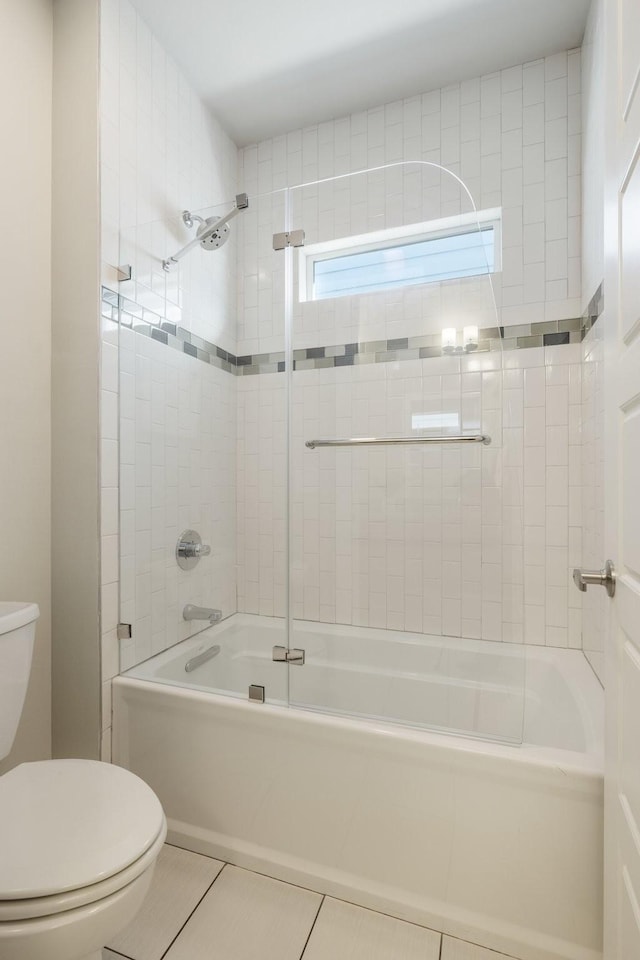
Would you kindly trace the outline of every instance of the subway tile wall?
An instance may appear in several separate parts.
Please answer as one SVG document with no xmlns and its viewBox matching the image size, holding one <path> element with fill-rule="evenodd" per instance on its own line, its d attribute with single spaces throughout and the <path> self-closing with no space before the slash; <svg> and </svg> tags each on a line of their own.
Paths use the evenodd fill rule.
<svg viewBox="0 0 640 960">
<path fill-rule="evenodd" d="M 580 343 L 459 358 L 444 358 L 294 372 L 293 379 L 292 468 L 292 610 L 296 618 L 576 648 L 581 647 L 581 597 L 571 584 L 571 571 L 582 557 L 581 348 Z M 284 496 L 286 474 L 283 377 L 265 375 L 239 380 L 238 505 L 238 610 L 279 617 L 285 615 Z M 375 451 L 305 448 L 304 441 L 319 436 L 409 435 L 414 415 L 454 416 L 462 432 L 485 432 L 493 438 L 490 446 Z"/>
<path fill-rule="evenodd" d="M 236 611 L 236 597 L 234 544 L 236 403 L 228 372 L 179 353 L 151 339 L 120 328 L 120 607 L 122 621 L 132 624 L 133 636 L 121 646 L 121 669 L 126 669 L 203 628 L 203 623 L 183 621 L 182 610 L 187 603 L 220 609 L 225 617 Z M 175 561 L 175 547 L 181 532 L 194 528 L 212 548 L 211 557 L 203 558 L 193 570 L 182 571 Z"/>
<path fill-rule="evenodd" d="M 486 280 L 424 291 L 327 306 L 297 305 L 294 345 L 298 349 L 423 334 L 427 315 L 444 326 L 463 301 L 486 313 L 486 326 L 514 326 L 580 316 L 580 51 L 573 51 L 269 140 L 238 152 L 127 0 L 104 0 L 101 10 L 103 278 L 114 289 L 113 267 L 126 261 L 134 266 L 133 280 L 117 289 L 140 307 L 139 323 L 173 323 L 239 357 L 283 350 L 284 258 L 271 249 L 271 234 L 284 228 L 284 203 L 283 186 L 408 158 L 442 163 L 464 179 L 481 208 L 503 206 L 504 270 L 495 280 L 496 316 Z M 352 465 L 351 520 L 345 521 L 346 461 L 320 457 L 298 445 L 293 475 L 294 613 L 314 619 L 579 647 L 581 612 L 568 592 L 568 572 L 580 551 L 579 346 L 570 345 L 505 352 L 505 372 L 498 372 L 496 356 L 391 362 L 363 368 L 295 371 L 293 386 L 293 439 L 366 410 L 370 420 L 351 421 L 350 428 L 376 425 L 382 396 L 388 400 L 389 430 L 401 399 L 404 412 L 451 411 L 491 426 L 494 446 L 444 457 L 433 485 L 418 470 L 399 484 L 394 460 L 371 457 Z M 109 679 L 125 667 L 185 635 L 179 607 L 189 599 L 234 612 L 237 585 L 238 610 L 274 615 L 284 614 L 286 513 L 285 378 L 277 373 L 238 377 L 127 330 L 121 331 L 122 383 L 118 367 L 118 330 L 111 315 L 103 317 L 102 397 L 104 753 L 108 756 L 110 714 Z M 345 197 L 327 188 L 293 195 L 300 224 L 316 239 L 375 229 L 417 209 L 401 201 L 391 173 L 385 182 Z M 251 207 L 234 222 L 230 242 L 214 255 L 198 251 L 167 276 L 160 261 L 192 237 L 177 216 L 183 208 L 216 213 L 239 189 L 254 195 Z M 216 554 L 202 576 L 183 581 L 171 558 L 180 529 L 198 525 Z M 462 194 L 435 184 L 421 195 L 423 217 L 445 216 L 465 210 Z M 119 601 L 134 629 L 134 642 L 118 650 Z M 411 530 L 413 546 L 399 555 L 394 523 Z M 118 508 L 124 509 L 119 543 Z M 380 537 L 383 521 L 393 535 Z"/>
<path fill-rule="evenodd" d="M 181 619 L 181 605 L 188 601 L 221 607 L 226 615 L 235 611 L 235 379 L 223 371 L 123 328 L 118 351 L 119 330 L 110 308 L 102 316 L 101 423 L 102 499 L 102 603 L 103 757 L 110 758 L 111 678 L 123 668 L 170 644 L 193 628 Z M 237 148 L 189 86 L 183 74 L 127 0 L 101 0 L 101 182 L 103 283 L 137 305 L 136 323 L 146 327 L 168 321 L 235 354 L 235 237 L 214 254 L 198 250 L 168 275 L 160 263 L 192 238 L 178 215 L 185 208 L 207 215 L 229 207 L 236 193 Z M 187 527 L 197 527 L 214 551 L 187 582 L 174 562 L 176 536 Z M 121 618 L 133 624 L 133 640 L 120 650 L 116 627 Z M 133 267 L 133 281 L 118 284 L 114 267 L 127 263 Z M 122 558 L 122 583 L 119 579 L 119 554 Z"/>
<path fill-rule="evenodd" d="M 194 237 L 181 221 L 181 211 L 187 209 L 207 216 L 231 208 L 236 193 L 237 147 L 190 87 L 184 76 L 128 0 L 104 0 L 101 6 L 101 164 L 103 280 L 108 285 L 113 282 L 113 267 L 125 263 L 133 266 L 133 281 L 120 285 L 120 291 L 140 306 L 232 351 L 235 344 L 235 241 L 233 237 L 219 252 L 196 250 L 168 274 L 162 268 L 162 262 Z"/>
<path fill-rule="evenodd" d="M 465 181 L 479 208 L 503 207 L 503 272 L 495 277 L 494 286 L 501 324 L 510 325 L 581 316 L 581 85 L 580 50 L 574 50 L 300 130 L 244 148 L 239 154 L 239 183 L 250 195 L 260 195 L 260 223 L 249 228 L 251 213 L 243 225 L 248 230 L 239 262 L 238 303 L 238 351 L 248 354 L 282 349 L 282 310 L 272 310 L 268 287 L 276 281 L 277 264 L 265 274 L 258 250 L 269 250 L 270 233 L 282 229 L 282 201 L 266 195 L 285 187 L 399 161 L 418 160 L 442 164 Z M 432 172 L 422 174 L 418 199 L 412 199 L 413 183 L 397 171 L 293 192 L 294 228 L 303 227 L 310 242 L 357 233 L 406 222 L 464 212 L 469 204 L 453 179 Z M 298 325 L 299 346 L 322 345 L 317 336 L 331 326 L 358 326 L 357 307 L 346 302 L 335 304 L 333 319 L 327 310 L 309 308 Z M 422 322 L 442 307 L 440 287 L 415 292 L 407 299 L 412 305 L 400 319 L 405 329 L 415 318 Z M 414 335 L 411 329 L 398 330 L 397 311 L 388 308 L 384 296 L 360 307 L 367 312 L 367 323 L 386 318 L 390 332 L 370 339 Z M 348 342 L 358 337 L 346 336 L 325 342 Z M 268 207 L 273 202 L 275 213 L 270 221 Z"/>
<path fill-rule="evenodd" d="M 294 371 L 292 389 L 292 607 L 295 617 L 575 647 L 581 643 L 580 595 L 570 592 L 570 570 L 581 558 L 581 347 L 576 343 L 506 352 L 482 357 L 394 361 L 365 366 Z M 288 184 L 306 183 L 388 163 L 416 159 L 443 164 L 465 181 L 480 208 L 503 208 L 503 268 L 490 285 L 485 278 L 315 303 L 300 303 L 294 294 L 293 347 L 298 350 L 437 334 L 444 326 L 505 326 L 505 338 L 522 336 L 525 326 L 581 316 L 580 51 L 575 50 L 278 137 L 239 151 L 239 180 L 244 190 L 260 196 L 239 227 L 238 353 L 272 353 L 283 349 L 283 255 L 270 251 L 271 233 L 284 229 L 283 188 Z M 282 383 L 270 375 L 239 381 L 238 508 L 238 602 L 240 611 L 284 615 L 284 553 L 265 537 L 257 547 L 257 475 L 278 491 L 280 523 L 286 474 L 284 459 L 273 452 L 272 438 L 283 444 Z M 453 179 L 432 169 L 396 169 L 292 190 L 292 228 L 304 228 L 307 244 L 468 211 L 468 200 Z M 376 453 L 304 450 L 309 436 L 399 435 L 412 433 L 412 414 L 455 414 L 462 429 L 478 423 L 495 439 L 490 448 L 448 452 Z"/>
</svg>

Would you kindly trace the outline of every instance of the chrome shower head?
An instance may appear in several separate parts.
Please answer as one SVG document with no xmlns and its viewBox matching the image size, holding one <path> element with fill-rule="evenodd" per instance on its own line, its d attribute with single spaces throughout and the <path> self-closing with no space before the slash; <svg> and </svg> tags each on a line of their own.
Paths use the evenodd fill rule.
<svg viewBox="0 0 640 960">
<path fill-rule="evenodd" d="M 208 250 L 218 249 L 226 242 L 230 234 L 230 228 L 226 222 L 222 223 L 220 227 L 215 227 L 221 218 L 217 217 L 211 217 L 202 222 L 198 228 L 196 236 L 200 241 L 200 245 L 203 249 Z"/>
<path fill-rule="evenodd" d="M 198 245 L 207 250 L 217 249 L 225 244 L 230 234 L 228 222 L 242 210 L 247 209 L 250 201 L 245 193 L 236 195 L 236 207 L 221 217 L 213 216 L 205 219 L 186 210 L 182 210 L 182 219 L 184 224 L 190 228 L 197 222 L 199 225 L 196 233 L 196 237 L 174 255 L 162 261 L 163 270 L 168 271 L 184 256 L 192 249 Z"/>
</svg>

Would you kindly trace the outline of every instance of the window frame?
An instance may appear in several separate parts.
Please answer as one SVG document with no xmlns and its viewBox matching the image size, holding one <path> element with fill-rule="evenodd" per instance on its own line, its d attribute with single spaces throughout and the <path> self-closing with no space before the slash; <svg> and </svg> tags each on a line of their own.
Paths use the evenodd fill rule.
<svg viewBox="0 0 640 960">
<path fill-rule="evenodd" d="M 365 294 L 343 294 L 332 297 L 313 298 L 314 274 L 314 265 L 318 262 L 356 254 L 399 247 L 413 243 L 478 232 L 488 228 L 493 228 L 494 246 L 494 267 L 486 273 L 471 274 L 466 277 L 423 281 L 423 283 L 445 283 L 498 273 L 502 270 L 502 208 L 497 207 L 424 222 L 405 225 L 303 246 L 298 249 L 298 270 L 299 302 L 317 302 L 347 296 L 356 296 Z M 378 290 L 370 290 L 365 293 L 383 293 L 387 289 L 399 289 L 420 284 L 412 282 Z"/>
</svg>

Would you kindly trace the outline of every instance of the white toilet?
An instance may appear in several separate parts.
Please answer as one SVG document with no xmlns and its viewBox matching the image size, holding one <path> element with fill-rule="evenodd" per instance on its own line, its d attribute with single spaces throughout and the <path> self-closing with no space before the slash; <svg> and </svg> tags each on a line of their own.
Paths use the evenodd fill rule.
<svg viewBox="0 0 640 960">
<path fill-rule="evenodd" d="M 11 960 L 100 960 L 102 947 L 131 921 L 140 907 L 151 882 L 154 866 L 166 836 L 166 821 L 158 798 L 142 780 L 124 769 L 104 763 L 74 759 L 24 763 L 0 777 L 0 959 Z M 0 603 L 0 759 L 10 751 L 21 712 L 29 674 L 38 609 L 35 604 Z"/>
</svg>

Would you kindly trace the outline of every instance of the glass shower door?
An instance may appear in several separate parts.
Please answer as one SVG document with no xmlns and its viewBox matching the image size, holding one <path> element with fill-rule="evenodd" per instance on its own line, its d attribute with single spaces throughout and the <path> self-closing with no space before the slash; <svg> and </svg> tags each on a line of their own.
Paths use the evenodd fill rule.
<svg viewBox="0 0 640 960">
<path fill-rule="evenodd" d="M 522 740 L 524 701 L 524 652 L 517 627 L 522 622 L 521 591 L 504 589 L 503 549 L 520 514 L 509 514 L 503 500 L 501 340 L 490 274 L 500 268 L 500 210 L 476 211 L 464 185 L 453 174 L 432 164 L 411 162 L 312 183 L 289 190 L 288 230 L 304 230 L 304 245 L 286 252 L 289 259 L 287 316 L 291 356 L 289 496 L 290 524 L 290 647 L 305 653 L 289 664 L 290 703 L 295 706 L 512 742 Z"/>
<path fill-rule="evenodd" d="M 287 664 L 273 661 L 273 647 L 286 647 L 287 447 L 284 333 L 284 260 L 273 248 L 273 233 L 284 230 L 285 191 L 253 196 L 229 223 L 229 234 L 218 248 L 202 249 L 198 243 L 164 270 L 163 263 L 194 240 L 200 222 L 226 216 L 236 205 L 232 200 L 121 232 L 118 262 L 131 265 L 133 277 L 104 292 L 105 306 L 119 331 L 119 410 L 120 494 L 119 619 L 125 627 L 120 644 L 120 669 L 150 680 L 284 705 L 289 701 Z M 207 548 L 196 562 L 178 564 L 177 543 L 193 531 Z"/>
</svg>

